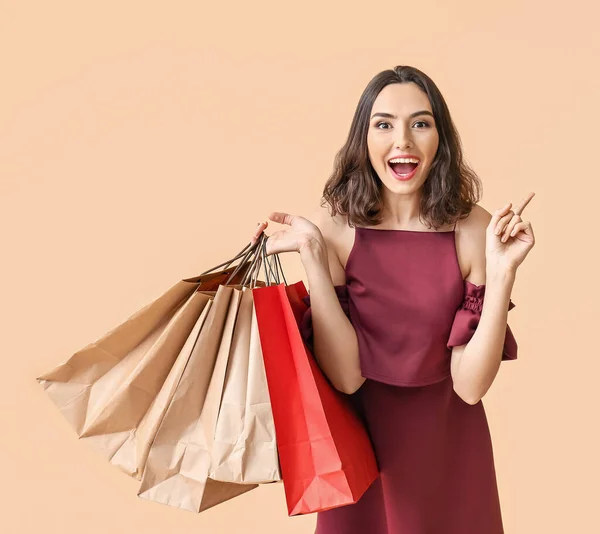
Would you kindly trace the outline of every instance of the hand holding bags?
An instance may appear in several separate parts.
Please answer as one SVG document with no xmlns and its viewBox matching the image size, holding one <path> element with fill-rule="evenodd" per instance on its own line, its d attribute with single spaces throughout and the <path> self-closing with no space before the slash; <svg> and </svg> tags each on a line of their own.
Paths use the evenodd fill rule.
<svg viewBox="0 0 600 534">
<path fill-rule="evenodd" d="M 300 301 L 306 290 L 301 282 L 290 286 L 278 283 L 278 268 L 275 275 L 278 285 L 271 285 L 272 266 L 265 253 L 266 237 L 263 233 L 257 243 L 248 246 L 236 257 L 193 278 L 182 280 L 120 325 L 73 355 L 69 360 L 37 379 L 80 437 L 102 452 L 111 463 L 140 481 L 139 497 L 198 512 L 253 489 L 259 484 L 281 480 L 282 468 L 289 515 L 307 513 L 355 502 L 377 473 L 366 433 L 342 397 L 331 387 L 302 343 L 297 325 L 307 307 Z M 242 257 L 238 267 L 207 274 Z M 267 283 L 258 281 L 257 274 L 264 261 Z"/>
</svg>

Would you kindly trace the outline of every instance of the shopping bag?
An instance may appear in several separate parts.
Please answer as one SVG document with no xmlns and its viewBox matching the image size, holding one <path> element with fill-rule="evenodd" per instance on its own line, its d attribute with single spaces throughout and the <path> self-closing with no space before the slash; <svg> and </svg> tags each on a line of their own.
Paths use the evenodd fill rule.
<svg viewBox="0 0 600 534">
<path fill-rule="evenodd" d="M 209 477 L 214 480 L 239 483 L 264 483 L 281 481 L 273 417 L 254 307 L 252 289 L 244 287 L 235 325 L 231 349 L 215 432 L 212 450 L 212 464 Z"/>
<path fill-rule="evenodd" d="M 131 476 L 140 479 L 149 447 L 189 356 L 191 348 L 205 318 L 202 314 L 215 294 L 215 289 L 228 280 L 233 284 L 246 275 L 251 263 L 246 262 L 234 269 L 228 268 L 179 281 L 156 299 L 132 315 L 124 322 L 74 354 L 67 360 L 36 379 L 79 436 L 102 454 L 112 463 Z"/>
<path fill-rule="evenodd" d="M 279 284 L 253 289 L 254 302 L 274 419 L 281 470 L 289 515 L 312 513 L 354 503 L 359 499 L 378 476 L 376 460 L 368 434 L 345 396 L 333 388 L 322 372 L 302 339 L 299 329 L 299 319 L 307 308 L 301 299 L 308 294 L 303 281 L 291 285 Z"/>
<path fill-rule="evenodd" d="M 201 292 L 207 297 L 207 302 L 187 339 L 159 392 L 137 426 L 130 431 L 125 442 L 110 459 L 112 463 L 128 474 L 140 480 L 145 466 L 149 450 L 163 417 L 179 383 L 201 330 L 204 327 L 214 292 Z"/>
<path fill-rule="evenodd" d="M 212 460 L 211 451 L 233 337 L 235 323 L 244 289 L 220 284 L 214 297 L 210 302 L 206 320 L 193 347 L 185 368 L 150 447 L 138 494 L 140 497 L 197 513 L 255 488 L 257 484 L 237 484 L 212 480 L 208 478 Z"/>
</svg>

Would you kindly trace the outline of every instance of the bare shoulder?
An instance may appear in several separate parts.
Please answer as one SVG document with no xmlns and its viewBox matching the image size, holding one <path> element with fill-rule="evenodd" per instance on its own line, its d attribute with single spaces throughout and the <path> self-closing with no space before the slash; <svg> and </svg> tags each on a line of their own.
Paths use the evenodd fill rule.
<svg viewBox="0 0 600 534">
<path fill-rule="evenodd" d="M 333 225 L 333 218 L 330 213 L 326 204 L 325 206 L 318 205 L 317 207 L 312 210 L 308 217 L 314 224 L 318 226 L 322 233 L 330 230 Z"/>
<path fill-rule="evenodd" d="M 323 206 L 319 206 L 312 211 L 308 218 L 320 229 L 325 239 L 333 243 L 338 243 L 340 238 L 343 238 L 344 234 L 346 234 L 349 228 L 347 224 L 347 218 L 339 214 L 332 216 L 327 205 Z"/>
<path fill-rule="evenodd" d="M 486 229 L 491 219 L 492 214 L 479 204 L 475 204 L 466 218 L 460 220 L 459 225 L 462 230 L 474 234 L 482 233 L 485 236 Z"/>
<path fill-rule="evenodd" d="M 345 283 L 345 262 L 347 257 L 348 241 L 352 247 L 354 230 L 348 226 L 346 217 L 339 214 L 332 216 L 327 205 L 323 206 L 319 205 L 308 216 L 309 220 L 319 228 L 327 246 L 328 251 L 329 265 L 334 285 L 340 285 Z"/>
<path fill-rule="evenodd" d="M 469 214 L 458 222 L 457 226 L 458 230 L 458 236 L 457 236 L 461 262 L 466 267 L 467 275 L 466 279 L 478 285 L 485 283 L 485 260 L 486 230 L 493 215 L 479 204 L 475 204 Z"/>
</svg>

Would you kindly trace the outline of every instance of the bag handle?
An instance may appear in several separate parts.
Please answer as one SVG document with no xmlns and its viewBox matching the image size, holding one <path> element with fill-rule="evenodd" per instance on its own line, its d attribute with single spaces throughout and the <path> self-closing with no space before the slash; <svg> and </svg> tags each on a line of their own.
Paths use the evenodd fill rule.
<svg viewBox="0 0 600 534">
<path fill-rule="evenodd" d="M 245 274 L 244 279 L 241 283 L 249 283 L 251 288 L 256 287 L 261 267 L 264 265 L 265 276 L 266 280 L 266 285 L 270 286 L 272 283 L 281 284 L 280 275 L 283 279 L 285 284 L 287 284 L 279 256 L 277 253 L 271 255 L 271 259 L 266 252 L 266 246 L 269 237 L 262 232 L 259 239 L 260 252 L 256 254 L 252 261 L 252 265 Z M 273 282 L 270 280 L 273 275 Z M 275 268 L 272 267 L 274 263 Z"/>
<path fill-rule="evenodd" d="M 269 271 L 273 274 L 276 284 L 280 284 L 281 282 L 279 275 L 283 278 L 285 285 L 288 285 L 282 268 L 280 259 L 279 254 L 276 253 L 272 255 L 272 260 L 269 259 L 266 251 L 266 247 L 268 235 L 262 243 L 261 251 L 262 255 L 265 265 L 265 273 L 267 280 L 270 280 Z M 275 265 L 275 271 L 273 271 L 272 263 L 276 264 Z M 267 265 L 270 268 L 267 271 Z"/>
<path fill-rule="evenodd" d="M 269 237 L 262 231 L 255 244 L 249 243 L 235 256 L 229 260 L 215 266 L 202 272 L 199 276 L 205 275 L 222 267 L 226 269 L 237 260 L 241 258 L 240 262 L 235 268 L 223 285 L 229 285 L 243 267 L 247 266 L 243 277 L 239 284 L 244 285 L 249 284 L 252 288 L 256 287 L 261 267 L 264 265 L 266 280 L 266 285 L 271 285 L 271 275 L 275 284 L 280 284 L 280 274 L 283 279 L 285 284 L 287 284 L 279 256 L 278 254 L 273 254 L 271 259 L 266 253 L 266 243 Z"/>
<path fill-rule="evenodd" d="M 256 243 L 256 247 L 253 249 L 254 255 L 252 259 L 249 267 L 246 271 L 242 280 L 240 283 L 243 285 L 250 284 L 250 287 L 255 287 L 262 261 L 262 257 L 260 251 L 262 244 L 268 238 L 262 231 Z"/>
<path fill-rule="evenodd" d="M 244 253 L 248 248 L 254 246 L 250 243 L 249 243 L 238 254 L 233 258 L 227 261 L 213 267 L 205 271 L 198 276 L 201 276 L 207 274 L 221 267 L 225 266 L 225 268 L 228 268 L 231 263 L 232 263 L 239 258 L 244 255 Z"/>
<path fill-rule="evenodd" d="M 248 257 L 254 255 L 250 261 L 250 266 L 246 270 L 244 274 L 244 278 L 241 282 L 242 286 L 246 278 L 249 269 L 251 269 L 255 261 L 256 257 L 256 251 L 260 243 L 260 237 L 254 244 L 250 246 L 249 250 L 245 253 L 242 260 L 232 273 L 225 283 L 225 285 L 229 284 L 230 282 L 240 270 L 242 266 L 246 265 Z M 246 250 L 247 246 L 244 250 Z"/>
</svg>

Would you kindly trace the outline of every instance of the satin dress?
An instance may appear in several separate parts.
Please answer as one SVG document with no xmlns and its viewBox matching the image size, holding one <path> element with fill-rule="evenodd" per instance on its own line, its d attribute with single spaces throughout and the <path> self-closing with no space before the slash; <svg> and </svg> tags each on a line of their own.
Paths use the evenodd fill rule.
<svg viewBox="0 0 600 534">
<path fill-rule="evenodd" d="M 457 256 L 454 230 L 441 232 L 394 230 L 356 227 L 354 244 L 346 264 L 346 284 L 335 286 L 336 295 L 357 333 L 361 370 L 366 382 L 350 397 L 367 426 L 381 474 L 357 503 L 318 513 L 316 534 L 500 534 L 504 532 L 494 462 L 492 443 L 483 401 L 470 406 L 454 392 L 450 368 L 452 346 L 466 344 L 475 332 L 481 316 L 486 287 L 463 280 Z M 308 309 L 302 318 L 301 333 L 307 345 L 312 349 L 312 319 L 309 294 L 305 299 Z M 516 360 L 518 344 L 507 324 L 502 360 Z M 508 310 L 516 307 L 510 300 Z"/>
</svg>

